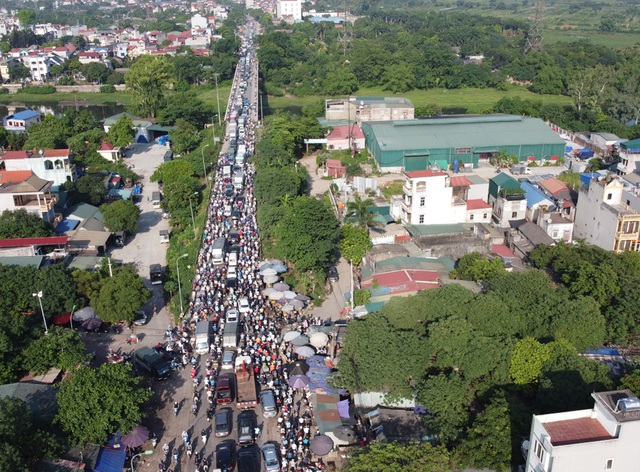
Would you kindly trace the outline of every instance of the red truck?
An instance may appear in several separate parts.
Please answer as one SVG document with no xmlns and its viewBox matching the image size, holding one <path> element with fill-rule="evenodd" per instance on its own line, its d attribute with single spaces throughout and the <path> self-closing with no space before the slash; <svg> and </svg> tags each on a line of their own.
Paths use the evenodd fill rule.
<svg viewBox="0 0 640 472">
<path fill-rule="evenodd" d="M 251 364 L 251 358 L 248 356 L 239 356 L 235 362 L 236 384 L 236 405 L 238 409 L 249 409 L 257 407 L 257 392 L 255 380 Z"/>
</svg>

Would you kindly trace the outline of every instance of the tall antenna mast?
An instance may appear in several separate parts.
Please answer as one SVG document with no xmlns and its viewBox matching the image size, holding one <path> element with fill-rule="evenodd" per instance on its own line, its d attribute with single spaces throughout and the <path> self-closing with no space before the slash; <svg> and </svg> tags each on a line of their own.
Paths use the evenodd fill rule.
<svg viewBox="0 0 640 472">
<path fill-rule="evenodd" d="M 346 56 L 350 40 L 350 36 L 347 29 L 348 22 L 347 15 L 348 10 L 347 9 L 347 4 L 348 0 L 344 0 L 344 15 L 343 32 L 340 39 L 343 45 L 343 55 Z"/>
<path fill-rule="evenodd" d="M 543 6 L 543 0 L 536 0 L 534 7 L 534 16 L 528 33 L 524 50 L 525 55 L 533 51 L 541 51 L 543 46 L 542 28 Z"/>
</svg>

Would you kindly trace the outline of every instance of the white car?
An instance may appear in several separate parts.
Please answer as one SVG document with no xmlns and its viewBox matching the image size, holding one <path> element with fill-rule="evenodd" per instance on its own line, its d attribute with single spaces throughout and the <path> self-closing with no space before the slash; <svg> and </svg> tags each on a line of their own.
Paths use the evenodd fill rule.
<svg viewBox="0 0 640 472">
<path fill-rule="evenodd" d="M 229 265 L 227 268 L 227 273 L 226 278 L 229 279 L 236 279 L 237 277 L 237 270 L 236 266 Z"/>
<path fill-rule="evenodd" d="M 238 310 L 232 309 L 231 309 L 227 311 L 226 316 L 225 322 L 227 323 L 231 322 L 235 322 L 239 321 L 239 314 Z"/>
<path fill-rule="evenodd" d="M 275 446 L 270 443 L 265 443 L 261 449 L 263 458 L 263 462 L 265 471 L 270 472 L 276 472 L 280 470 L 280 462 L 278 456 L 278 452 Z"/>
<path fill-rule="evenodd" d="M 244 297 L 238 300 L 238 309 L 240 313 L 246 313 L 250 311 L 250 304 L 248 298 Z"/>
</svg>

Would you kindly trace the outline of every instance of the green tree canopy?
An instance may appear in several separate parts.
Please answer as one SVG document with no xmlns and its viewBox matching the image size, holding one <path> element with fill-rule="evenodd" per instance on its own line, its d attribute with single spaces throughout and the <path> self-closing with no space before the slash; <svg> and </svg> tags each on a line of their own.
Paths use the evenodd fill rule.
<svg viewBox="0 0 640 472">
<path fill-rule="evenodd" d="M 481 280 L 485 280 L 500 272 L 504 271 L 503 263 L 498 257 L 490 259 L 481 255 L 481 254 L 475 251 L 465 255 L 458 260 L 457 266 L 455 272 L 456 276 L 464 280 L 471 280 L 476 281 Z"/>
<path fill-rule="evenodd" d="M 199 132 L 198 128 L 189 122 L 182 118 L 178 118 L 176 122 L 176 129 L 171 133 L 172 145 L 173 150 L 178 154 L 184 154 L 192 151 L 199 145 L 203 138 Z"/>
<path fill-rule="evenodd" d="M 135 136 L 134 125 L 132 119 L 125 115 L 122 115 L 114 124 L 110 126 L 107 136 L 108 141 L 115 146 L 126 147 L 133 142 Z"/>
<path fill-rule="evenodd" d="M 52 433 L 47 431 L 43 425 L 39 425 L 36 419 L 23 400 L 7 396 L 0 398 L 0 470 L 19 472 L 28 472 L 34 469 L 37 463 L 44 457 L 57 457 L 61 453 L 62 445 Z"/>
<path fill-rule="evenodd" d="M 168 183 L 165 183 L 163 188 L 164 192 L 164 198 L 162 202 L 163 208 L 170 213 L 173 220 L 183 223 L 190 220 L 190 207 L 189 198 L 198 192 L 201 188 L 200 182 L 195 177 L 180 177 Z M 192 205 L 197 205 L 201 196 L 192 197 L 191 202 Z"/>
<path fill-rule="evenodd" d="M 84 202 L 96 206 L 102 203 L 107 194 L 107 190 L 105 186 L 104 179 L 101 177 L 85 174 L 67 188 L 70 192 L 75 203 Z"/>
<path fill-rule="evenodd" d="M 55 233 L 50 223 L 46 222 L 35 214 L 29 213 L 24 209 L 16 210 L 4 210 L 0 216 L 0 239 L 6 239 L 17 238 L 40 237 L 53 236 Z"/>
<path fill-rule="evenodd" d="M 36 14 L 34 10 L 29 10 L 23 9 L 25 10 L 19 10 L 17 15 L 21 26 L 27 28 L 31 25 L 35 24 L 36 18 Z"/>
<path fill-rule="evenodd" d="M 118 322 L 122 320 L 129 322 L 133 322 L 135 315 L 146 302 L 150 299 L 151 295 L 133 266 L 126 265 L 113 272 L 113 277 L 108 278 L 101 287 L 100 291 L 92 301 L 92 304 L 96 311 L 96 313 L 103 321 L 112 322 Z"/>
<path fill-rule="evenodd" d="M 102 206 L 101 210 L 105 225 L 111 232 L 122 231 L 132 232 L 138 229 L 137 221 L 140 214 L 140 209 L 130 200 L 118 200 L 116 201 Z"/>
<path fill-rule="evenodd" d="M 173 80 L 175 74 L 174 67 L 170 60 L 164 56 L 141 55 L 133 64 L 125 77 L 126 87 L 133 92 L 133 97 L 134 107 L 140 115 L 147 117 L 155 117 L 161 105 L 166 90 Z"/>
<path fill-rule="evenodd" d="M 406 472 L 447 472 L 453 470 L 449 453 L 444 446 L 434 446 L 426 442 L 421 443 L 415 442 L 404 444 L 393 442 L 389 443 L 377 442 L 366 448 L 355 449 L 354 453 L 341 470 L 345 472 L 385 472 L 389 471 Z"/>
<path fill-rule="evenodd" d="M 517 342 L 513 351 L 510 364 L 510 377 L 516 385 L 525 385 L 537 382 L 542 372 L 543 368 L 550 359 L 551 355 L 549 346 L 541 343 L 531 337 L 527 337 Z"/>
<path fill-rule="evenodd" d="M 359 226 L 368 230 L 369 227 L 379 226 L 382 224 L 375 220 L 375 216 L 370 208 L 375 206 L 373 199 L 370 198 L 362 199 L 359 194 L 355 194 L 353 201 L 347 202 L 346 208 L 345 221 L 351 222 Z"/>
<path fill-rule="evenodd" d="M 140 423 L 142 416 L 142 404 L 152 395 L 149 390 L 140 386 L 140 378 L 132 375 L 131 367 L 127 365 L 106 363 L 97 369 L 83 365 L 69 378 L 62 382 L 58 396 L 59 411 L 56 420 L 74 443 L 81 445 L 85 443 L 104 444 L 110 434 L 115 431 L 128 432 Z"/>
<path fill-rule="evenodd" d="M 339 245 L 341 254 L 345 259 L 353 261 L 355 265 L 359 264 L 365 256 L 367 252 L 373 245 L 366 229 L 347 224 L 342 227 L 341 232 L 341 237 Z"/>
<path fill-rule="evenodd" d="M 77 331 L 69 329 L 62 328 L 58 326 L 53 326 L 47 335 L 39 338 L 30 343 L 25 352 L 25 367 L 31 371 L 41 375 L 53 367 L 65 370 L 71 370 L 85 360 L 84 349 L 84 345 Z"/>
<path fill-rule="evenodd" d="M 276 204 L 280 198 L 286 195 L 293 197 L 300 195 L 301 187 L 301 179 L 292 169 L 284 168 L 269 167 L 260 170 L 256 173 L 254 185 L 254 192 L 258 203 L 258 207 Z"/>
<path fill-rule="evenodd" d="M 285 214 L 275 230 L 277 252 L 287 260 L 292 262 L 299 271 L 306 271 L 326 268 L 331 262 L 334 249 L 339 237 L 338 223 L 330 209 L 323 203 L 311 197 L 300 196 L 295 199 L 290 207 L 286 208 Z"/>
<path fill-rule="evenodd" d="M 205 105 L 206 104 L 191 93 L 176 93 L 167 97 L 163 106 L 158 112 L 157 120 L 160 125 L 172 125 L 176 124 L 178 119 L 183 119 L 199 130 L 207 123 L 211 123 L 213 113 L 213 109 Z M 174 138 L 173 133 L 170 137 Z"/>
<path fill-rule="evenodd" d="M 182 178 L 187 178 L 194 177 L 194 173 L 193 166 L 187 161 L 183 159 L 176 159 L 163 163 L 157 167 L 151 177 L 151 182 L 161 182 L 164 184 L 171 183 Z"/>
</svg>

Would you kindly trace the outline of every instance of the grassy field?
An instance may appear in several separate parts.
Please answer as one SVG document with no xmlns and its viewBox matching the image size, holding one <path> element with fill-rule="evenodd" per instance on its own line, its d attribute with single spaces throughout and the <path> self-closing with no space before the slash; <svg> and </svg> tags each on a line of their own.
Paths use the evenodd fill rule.
<svg viewBox="0 0 640 472">
<path fill-rule="evenodd" d="M 569 97 L 550 95 L 541 95 L 530 92 L 523 87 L 511 86 L 508 90 L 502 91 L 491 89 L 467 89 L 447 90 L 443 89 L 419 90 L 414 90 L 400 95 L 411 100 L 416 108 L 433 104 L 441 108 L 458 107 L 465 107 L 469 113 L 481 113 L 488 110 L 503 97 L 512 97 L 517 96 L 549 103 L 568 104 L 572 102 Z M 268 101 L 270 112 L 285 109 L 298 113 L 304 105 L 310 105 L 330 97 L 316 96 L 296 98 L 288 97 L 275 97 L 269 96 Z M 379 97 L 393 95 L 381 88 L 367 88 L 358 90 L 355 95 Z"/>
<path fill-rule="evenodd" d="M 128 106 L 131 102 L 131 95 L 127 92 L 118 92 L 109 94 L 88 92 L 68 93 L 57 93 L 43 95 L 39 94 L 6 94 L 0 95 L 0 103 L 6 104 L 13 103 L 37 104 L 46 103 L 73 104 L 77 101 L 80 104 L 93 104 L 116 103 Z"/>
<path fill-rule="evenodd" d="M 614 33 L 604 33 L 600 31 L 576 30 L 543 30 L 543 40 L 549 43 L 564 42 L 571 42 L 581 40 L 587 40 L 595 44 L 599 44 L 613 48 L 619 48 L 631 46 L 640 43 L 640 34 L 634 33 L 612 32 Z"/>
</svg>

